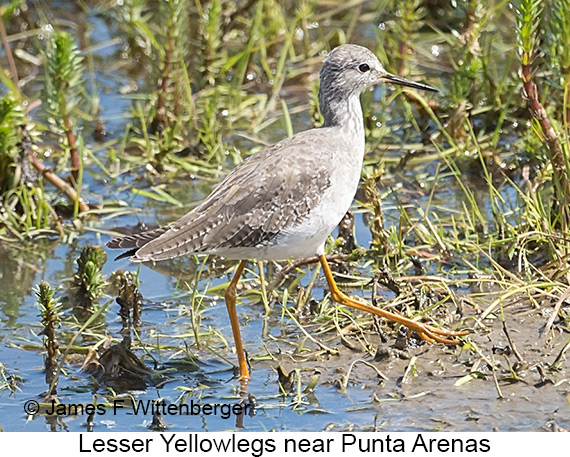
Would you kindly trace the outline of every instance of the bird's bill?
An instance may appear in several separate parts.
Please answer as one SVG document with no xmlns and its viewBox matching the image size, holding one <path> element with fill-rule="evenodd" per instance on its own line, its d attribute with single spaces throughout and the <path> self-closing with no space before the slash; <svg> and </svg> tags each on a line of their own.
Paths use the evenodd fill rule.
<svg viewBox="0 0 570 457">
<path fill-rule="evenodd" d="M 423 90 L 438 92 L 438 90 L 428 85 L 421 83 L 415 82 L 393 74 L 388 73 L 382 77 L 386 82 L 399 85 L 410 87 L 418 89 Z"/>
</svg>

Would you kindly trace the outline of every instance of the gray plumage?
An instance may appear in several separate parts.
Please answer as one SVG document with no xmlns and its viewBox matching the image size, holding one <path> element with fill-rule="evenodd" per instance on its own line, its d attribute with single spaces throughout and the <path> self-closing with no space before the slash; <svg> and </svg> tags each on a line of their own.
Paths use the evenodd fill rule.
<svg viewBox="0 0 570 457">
<path fill-rule="evenodd" d="M 321 186 L 329 186 L 326 170 L 320 168 L 315 170 L 314 142 L 304 138 L 308 135 L 300 134 L 285 141 L 275 144 L 248 158 L 231 172 L 201 204 L 177 221 L 168 226 L 110 241 L 107 246 L 111 248 L 138 249 L 131 259 L 135 261 L 162 260 L 190 253 L 205 253 L 240 247 L 251 248 L 268 245 L 283 228 L 297 224 L 306 217 L 319 201 Z M 311 170 L 310 174 L 300 171 L 299 166 L 305 171 Z"/>
<path fill-rule="evenodd" d="M 332 51 L 324 61 L 320 74 L 319 104 L 324 118 L 324 127 L 302 132 L 273 145 L 246 159 L 230 173 L 201 204 L 174 223 L 157 229 L 113 240 L 106 244 L 109 248 L 130 249 L 131 260 L 138 262 L 167 259 L 190 253 L 209 253 L 237 259 L 275 259 L 296 258 L 323 253 L 326 238 L 338 224 L 350 206 L 358 185 L 364 152 L 364 130 L 359 95 L 363 90 L 388 78 L 397 83 L 404 81 L 387 73 L 368 49 L 354 45 L 343 45 Z"/>
</svg>

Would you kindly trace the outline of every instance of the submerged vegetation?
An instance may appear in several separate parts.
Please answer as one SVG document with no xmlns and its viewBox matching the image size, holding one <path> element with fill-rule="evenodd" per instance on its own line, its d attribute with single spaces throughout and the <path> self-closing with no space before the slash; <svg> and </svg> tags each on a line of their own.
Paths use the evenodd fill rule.
<svg viewBox="0 0 570 457">
<path fill-rule="evenodd" d="M 36 280 L 37 299 L 42 312 L 44 344 L 21 344 L 22 349 L 47 350 L 45 364 L 49 395 L 61 392 L 61 374 L 73 353 L 83 355 L 82 368 L 93 365 L 106 374 L 95 379 L 109 390 L 143 388 L 151 372 L 136 356 L 150 364 L 158 377 L 176 370 L 199 370 L 196 353 L 203 351 L 233 365 L 225 335 L 201 318 L 208 305 L 219 300 L 226 285 L 214 282 L 235 265 L 222 259 L 176 259 L 168 273 L 180 279 L 175 294 L 184 294 L 185 303 L 169 324 L 189 327 L 170 339 L 161 330 L 144 337 L 145 289 L 132 274 L 118 271 L 109 279 L 103 271 L 107 258 L 101 246 L 108 236 L 143 221 L 166 223 L 187 211 L 242 159 L 293 132 L 319 125 L 316 76 L 324 53 L 349 41 L 371 48 L 388 71 L 438 87 L 436 96 L 409 90 L 383 88 L 363 95 L 368 152 L 357 202 L 329 246 L 329 257 L 343 281 L 376 304 L 415 318 L 471 329 L 456 359 L 466 372 L 455 385 L 489 377 L 501 399 L 501 381 L 518 382 L 537 367 L 542 381 L 562 371 L 569 342 L 570 232 L 570 0 L 462 1 L 423 0 L 334 2 L 258 0 L 235 2 L 220 0 L 92 0 L 50 10 L 48 1 L 10 0 L 0 5 L 0 249 L 15 259 L 51 244 L 69 246 L 65 278 L 59 285 Z M 395 350 L 386 356 L 377 340 L 387 340 L 393 328 L 350 313 L 314 291 L 324 285 L 312 258 L 288 264 L 253 264 L 242 282 L 248 298 L 262 302 L 265 314 L 288 324 L 297 335 L 285 343 L 264 332 L 263 349 L 249 355 L 258 362 L 277 362 L 283 346 L 302 362 L 341 352 L 344 346 L 370 355 L 369 361 L 356 357 L 336 384 L 345 392 L 356 364 L 382 384 L 385 377 L 375 363 L 402 355 L 407 335 L 396 336 Z M 518 352 L 509 328 L 508 310 L 520 305 L 545 321 L 532 327 L 548 346 L 548 362 L 527 360 L 532 354 Z M 280 394 L 291 397 L 295 411 L 305 408 L 322 375 L 296 366 L 290 373 L 279 364 Z M 101 318 L 111 303 L 106 295 L 118 296 L 122 328 L 107 330 Z M 510 351 L 495 356 L 496 340 L 505 337 Z M 405 379 L 416 374 L 415 356 L 406 361 Z M 53 298 L 60 288 L 69 289 L 62 305 Z M 110 383 L 110 374 L 118 371 L 124 379 Z M 181 388 L 180 403 L 193 393 Z M 77 316 L 77 306 L 89 312 L 87 317 Z M 498 337 L 491 327 L 499 322 Z"/>
</svg>

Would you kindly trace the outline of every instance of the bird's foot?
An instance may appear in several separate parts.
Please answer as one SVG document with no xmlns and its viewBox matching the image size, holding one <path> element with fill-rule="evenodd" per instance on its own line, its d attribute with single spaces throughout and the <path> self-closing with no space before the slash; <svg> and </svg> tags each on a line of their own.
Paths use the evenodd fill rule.
<svg viewBox="0 0 570 457">
<path fill-rule="evenodd" d="M 460 341 L 451 338 L 468 335 L 469 331 L 452 331 L 440 329 L 432 326 L 415 321 L 400 315 L 371 305 L 349 297 L 338 289 L 331 270 L 324 255 L 319 256 L 319 257 L 331 294 L 333 300 L 338 303 L 347 306 L 376 315 L 401 324 L 408 328 L 409 332 L 414 331 L 423 339 L 431 343 L 438 342 L 445 344 L 455 345 L 459 345 Z"/>
<path fill-rule="evenodd" d="M 408 338 L 412 331 L 416 333 L 424 340 L 430 343 L 434 343 L 437 342 L 450 345 L 459 345 L 460 341 L 450 338 L 465 336 L 471 332 L 467 331 L 454 331 L 437 328 L 430 325 L 419 322 L 408 320 L 408 322 L 403 323 L 408 329 Z"/>
</svg>

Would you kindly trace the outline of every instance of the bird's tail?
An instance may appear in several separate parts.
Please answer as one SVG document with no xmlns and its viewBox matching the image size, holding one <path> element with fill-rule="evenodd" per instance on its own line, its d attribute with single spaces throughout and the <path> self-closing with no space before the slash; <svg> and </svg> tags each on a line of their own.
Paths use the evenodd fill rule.
<svg viewBox="0 0 570 457">
<path fill-rule="evenodd" d="M 136 234 L 115 238 L 106 243 L 106 246 L 112 249 L 128 249 L 128 251 L 122 254 L 115 259 L 116 260 L 134 255 L 136 251 L 148 243 L 157 238 L 169 229 L 169 225 L 161 227 Z"/>
</svg>

